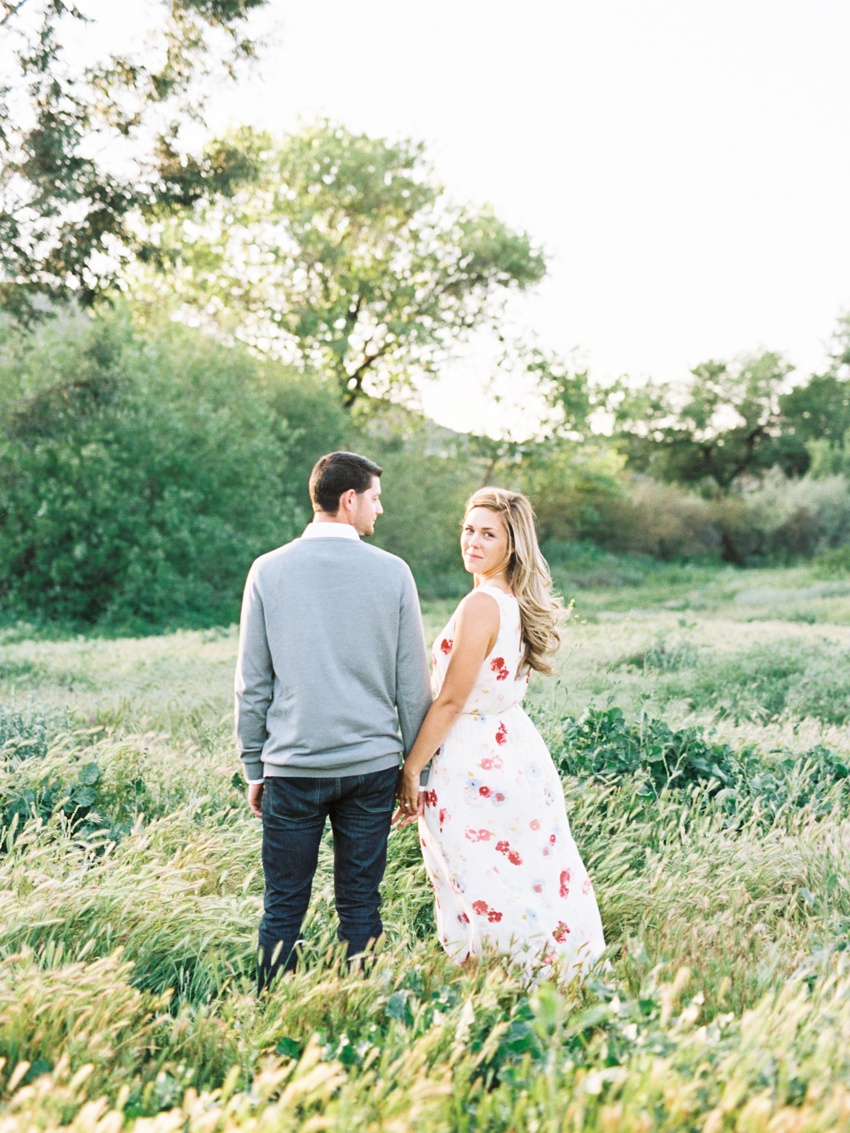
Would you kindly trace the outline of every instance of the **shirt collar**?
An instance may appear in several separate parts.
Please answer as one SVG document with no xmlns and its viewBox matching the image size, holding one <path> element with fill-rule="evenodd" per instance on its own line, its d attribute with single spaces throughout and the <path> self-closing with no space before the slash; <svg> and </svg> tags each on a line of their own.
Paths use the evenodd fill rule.
<svg viewBox="0 0 850 1133">
<path fill-rule="evenodd" d="M 346 523 L 326 522 L 317 523 L 312 521 L 304 530 L 301 538 L 342 538 L 359 540 L 360 537 L 354 527 Z"/>
</svg>

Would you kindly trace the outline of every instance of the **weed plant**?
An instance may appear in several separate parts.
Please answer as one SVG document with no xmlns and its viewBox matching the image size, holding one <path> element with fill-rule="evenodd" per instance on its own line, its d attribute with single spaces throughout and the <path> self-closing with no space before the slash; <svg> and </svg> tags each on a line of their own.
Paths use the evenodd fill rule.
<svg viewBox="0 0 850 1133">
<path fill-rule="evenodd" d="M 530 703 L 561 770 L 572 831 L 594 880 L 609 946 L 604 962 L 584 984 L 530 986 L 495 957 L 458 970 L 435 941 L 432 900 L 414 827 L 392 833 L 384 892 L 385 939 L 369 973 L 347 969 L 335 940 L 330 841 L 322 847 L 299 970 L 260 1000 L 253 993 L 254 946 L 261 905 L 260 828 L 247 809 L 228 732 L 233 633 L 183 633 L 137 641 L 6 641 L 0 661 L 8 667 L 0 718 L 0 1129 L 155 1133 L 286 1130 L 581 1130 L 826 1131 L 850 1129 L 850 818 L 848 814 L 848 731 L 838 714 L 794 716 L 822 700 L 837 705 L 846 624 L 791 622 L 768 604 L 772 619 L 747 622 L 751 606 L 733 601 L 738 579 L 724 572 L 702 580 L 685 624 L 658 578 L 630 586 L 636 614 L 590 590 L 597 619 L 568 628 L 562 686 L 535 689 Z M 768 698 L 785 720 L 781 743 L 756 712 L 729 709 Z M 441 604 L 426 611 L 433 630 L 448 611 Z M 670 586 L 682 602 L 695 578 Z M 763 583 L 782 591 L 784 579 L 763 574 Z M 710 667 L 723 694 L 711 700 Z"/>
</svg>

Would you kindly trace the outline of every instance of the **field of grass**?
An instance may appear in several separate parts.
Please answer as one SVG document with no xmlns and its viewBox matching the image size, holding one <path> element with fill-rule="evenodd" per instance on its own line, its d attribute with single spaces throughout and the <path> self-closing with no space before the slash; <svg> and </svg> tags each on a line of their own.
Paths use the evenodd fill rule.
<svg viewBox="0 0 850 1133">
<path fill-rule="evenodd" d="M 0 632 L 0 1133 L 34 1129 L 174 1131 L 465 1130 L 686 1130 L 788 1133 L 850 1129 L 850 581 L 818 578 L 811 568 L 739 571 L 704 567 L 639 567 L 608 562 L 553 564 L 574 612 L 565 627 L 559 679 L 533 682 L 528 702 L 561 769 L 574 836 L 593 876 L 609 944 L 608 961 L 585 985 L 529 987 L 495 960 L 461 972 L 446 960 L 434 938 L 432 901 L 413 828 L 392 834 L 384 895 L 386 941 L 368 978 L 341 969 L 335 943 L 329 846 L 325 846 L 307 924 L 304 967 L 260 1002 L 253 994 L 254 949 L 261 902 L 260 825 L 249 813 L 230 736 L 235 630 L 184 632 L 140 639 L 56 638 L 15 625 Z M 450 610 L 443 602 L 424 608 L 431 637 Z"/>
</svg>

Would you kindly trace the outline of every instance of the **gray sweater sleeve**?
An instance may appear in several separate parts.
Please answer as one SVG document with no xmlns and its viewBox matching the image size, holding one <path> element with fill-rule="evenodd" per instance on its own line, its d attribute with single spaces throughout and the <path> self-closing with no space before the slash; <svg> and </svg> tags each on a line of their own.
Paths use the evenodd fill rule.
<svg viewBox="0 0 850 1133">
<path fill-rule="evenodd" d="M 405 754 L 410 750 L 432 701 L 425 639 L 417 591 L 413 577 L 408 568 L 401 598 L 396 670 L 397 707 Z"/>
<path fill-rule="evenodd" d="M 247 577 L 243 596 L 237 662 L 235 677 L 235 710 L 237 747 L 242 760 L 246 779 L 254 782 L 263 778 L 264 771 L 261 756 L 268 735 L 266 722 L 268 710 L 272 700 L 274 676 L 271 656 L 267 638 L 262 598 L 257 585 L 256 572 L 253 567 Z"/>
</svg>

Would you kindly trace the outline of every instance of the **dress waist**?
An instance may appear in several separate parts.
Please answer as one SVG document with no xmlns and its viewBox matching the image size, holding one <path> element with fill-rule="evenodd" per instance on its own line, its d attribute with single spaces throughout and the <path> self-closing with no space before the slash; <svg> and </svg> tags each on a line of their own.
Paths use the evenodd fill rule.
<svg viewBox="0 0 850 1133">
<path fill-rule="evenodd" d="M 462 716 L 475 717 L 482 719 L 489 717 L 504 715 L 508 712 L 518 708 L 522 709 L 522 701 L 516 701 L 504 707 L 498 708 L 488 708 L 488 711 L 483 711 L 479 708 L 464 708 L 460 714 Z"/>
</svg>

